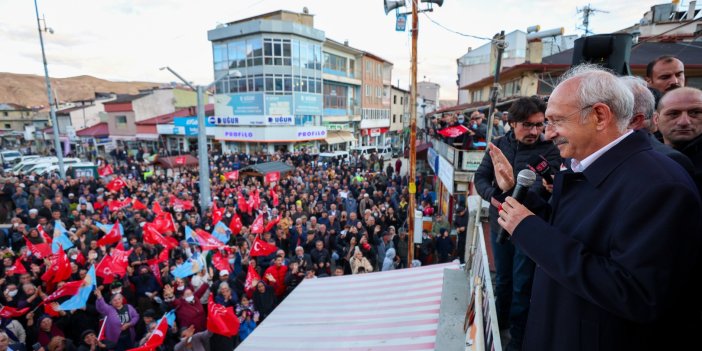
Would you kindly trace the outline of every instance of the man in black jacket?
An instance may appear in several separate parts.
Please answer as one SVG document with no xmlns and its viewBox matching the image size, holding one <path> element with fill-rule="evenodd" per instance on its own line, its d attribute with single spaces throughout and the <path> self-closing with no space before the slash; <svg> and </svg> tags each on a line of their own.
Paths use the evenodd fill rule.
<svg viewBox="0 0 702 351">
<path fill-rule="evenodd" d="M 492 248 L 496 268 L 495 293 L 498 322 L 501 330 L 509 329 L 511 340 L 507 349 L 520 350 L 527 318 L 535 265 L 525 254 L 510 242 L 501 244 L 497 243 L 497 237 L 500 227 L 497 223 L 498 213 L 496 206 L 490 206 L 490 225 Z M 519 171 L 528 168 L 528 164 L 533 157 L 543 156 L 547 159 L 552 169 L 558 170 L 561 163 L 559 152 L 552 142 L 543 140 L 543 136 L 546 104 L 540 97 L 534 96 L 521 98 L 515 101 L 509 110 L 510 132 L 493 142 L 501 150 L 512 165 L 515 180 Z M 512 189 L 504 193 L 496 183 L 493 164 L 490 154 L 486 153 L 475 175 L 475 184 L 478 192 L 484 200 L 494 202 L 493 199 L 500 199 L 512 194 Z M 546 194 L 541 177 L 538 177 L 531 190 Z"/>
</svg>

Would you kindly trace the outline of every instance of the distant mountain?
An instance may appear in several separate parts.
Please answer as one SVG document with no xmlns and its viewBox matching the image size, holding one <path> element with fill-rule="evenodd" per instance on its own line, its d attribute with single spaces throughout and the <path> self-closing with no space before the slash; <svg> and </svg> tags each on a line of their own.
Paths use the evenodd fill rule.
<svg viewBox="0 0 702 351">
<path fill-rule="evenodd" d="M 164 85 L 163 83 L 143 82 L 114 82 L 86 75 L 74 77 L 62 78 L 51 78 L 51 85 L 60 102 L 87 100 L 94 100 L 95 92 L 125 94 L 137 94 L 140 89 L 146 89 Z M 19 74 L 0 72 L 0 103 L 12 103 L 29 107 L 48 106 L 48 101 L 44 76 L 24 74 Z"/>
</svg>

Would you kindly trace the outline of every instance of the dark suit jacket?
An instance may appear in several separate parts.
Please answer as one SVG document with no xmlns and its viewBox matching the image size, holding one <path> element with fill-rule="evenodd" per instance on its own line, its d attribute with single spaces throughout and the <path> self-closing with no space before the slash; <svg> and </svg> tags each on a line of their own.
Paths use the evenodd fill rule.
<svg viewBox="0 0 702 351">
<path fill-rule="evenodd" d="M 672 350 L 697 334 L 685 329 L 700 319 L 699 298 L 699 259 L 702 240 L 702 204 L 691 177 L 673 160 L 653 150 L 645 134 L 636 131 L 605 153 L 582 173 L 559 173 L 556 177 L 548 222 L 536 216 L 526 217 L 515 229 L 512 239 L 537 265 L 523 350 Z M 529 200 L 539 201 L 535 195 Z"/>
</svg>

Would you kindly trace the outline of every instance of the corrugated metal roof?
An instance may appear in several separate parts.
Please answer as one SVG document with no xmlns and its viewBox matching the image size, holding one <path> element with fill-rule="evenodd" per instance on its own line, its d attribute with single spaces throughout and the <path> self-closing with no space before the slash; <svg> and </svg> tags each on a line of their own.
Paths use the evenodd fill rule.
<svg viewBox="0 0 702 351">
<path fill-rule="evenodd" d="M 105 136 L 109 135 L 109 130 L 107 122 L 102 122 L 93 126 L 86 128 L 80 130 L 76 132 L 76 135 L 82 137 L 92 137 Z"/>
</svg>

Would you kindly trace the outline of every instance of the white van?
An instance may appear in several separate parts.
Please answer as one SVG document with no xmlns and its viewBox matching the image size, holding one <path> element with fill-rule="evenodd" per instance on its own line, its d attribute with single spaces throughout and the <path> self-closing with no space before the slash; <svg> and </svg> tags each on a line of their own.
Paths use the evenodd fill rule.
<svg viewBox="0 0 702 351">
<path fill-rule="evenodd" d="M 318 162 L 322 163 L 322 164 L 331 162 L 334 158 L 341 158 L 343 164 L 348 164 L 350 155 L 348 151 L 333 151 L 331 152 L 325 152 L 318 154 Z"/>
<path fill-rule="evenodd" d="M 6 169 L 10 168 L 15 162 L 15 160 L 18 160 L 23 155 L 17 150 L 2 150 L 4 151 L 0 151 L 0 159 L 2 167 Z"/>
<path fill-rule="evenodd" d="M 353 152 L 357 152 L 359 156 L 363 155 L 366 159 L 376 152 L 378 157 L 382 157 L 386 161 L 392 159 L 392 150 L 389 144 L 385 146 L 362 146 L 350 149 Z"/>
<path fill-rule="evenodd" d="M 36 173 L 41 175 L 46 173 L 47 169 L 52 169 L 49 167 L 55 166 L 55 169 L 58 170 L 58 160 L 54 161 L 46 162 L 39 163 L 29 168 L 28 170 L 24 171 L 24 167 L 21 172 L 27 174 Z M 64 158 L 64 166 L 81 162 L 81 160 L 77 158 Z"/>
</svg>

